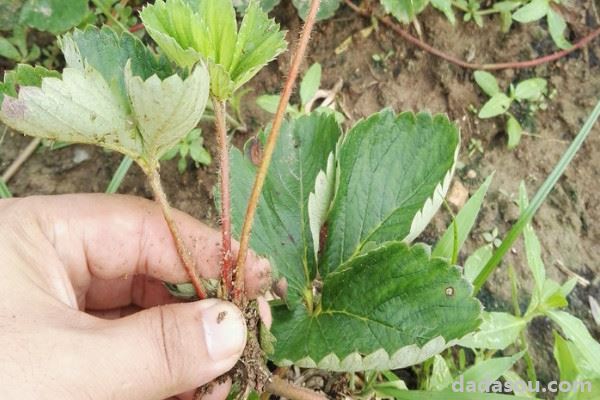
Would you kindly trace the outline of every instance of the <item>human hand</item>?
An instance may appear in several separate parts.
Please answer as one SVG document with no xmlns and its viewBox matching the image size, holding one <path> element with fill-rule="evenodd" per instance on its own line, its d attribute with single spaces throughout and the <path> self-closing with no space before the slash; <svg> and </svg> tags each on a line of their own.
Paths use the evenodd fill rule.
<svg viewBox="0 0 600 400">
<path fill-rule="evenodd" d="M 233 367 L 245 346 L 246 336 L 245 322 L 238 308 L 229 303 L 214 299 L 176 305 L 161 282 L 181 283 L 188 280 L 172 239 L 158 207 L 151 201 L 125 196 L 86 195 L 67 195 L 4 200 L 0 201 L 0 389 L 3 398 L 36 399 L 162 399 L 188 392 L 179 398 L 191 398 L 189 391 L 213 380 Z M 207 279 L 219 277 L 220 234 L 185 214 L 175 211 L 175 220 L 196 260 L 200 274 Z M 249 297 L 255 297 L 270 284 L 270 269 L 267 262 L 251 255 L 248 264 L 246 284 Z M 224 398 L 228 388 L 222 385 L 213 393 L 212 398 Z"/>
</svg>

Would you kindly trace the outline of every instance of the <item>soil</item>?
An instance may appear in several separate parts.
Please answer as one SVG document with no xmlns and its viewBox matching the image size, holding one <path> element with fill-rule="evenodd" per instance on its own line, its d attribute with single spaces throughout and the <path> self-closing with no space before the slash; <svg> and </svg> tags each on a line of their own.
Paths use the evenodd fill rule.
<svg viewBox="0 0 600 400">
<path fill-rule="evenodd" d="M 593 108 L 600 92 L 600 39 L 593 40 L 589 46 L 553 63 L 526 70 L 507 70 L 496 73 L 502 88 L 532 76 L 545 78 L 557 94 L 546 109 L 524 123 L 529 133 L 515 150 L 507 150 L 503 119 L 479 120 L 472 110 L 481 106 L 487 98 L 474 84 L 472 72 L 445 62 L 412 46 L 382 27 L 363 35 L 372 24 L 343 6 L 335 17 L 317 25 L 304 68 L 317 61 L 323 65 L 323 88 L 331 89 L 341 77 L 345 81 L 337 99 L 339 107 L 352 122 L 388 106 L 398 111 L 428 110 L 435 113 L 445 113 L 461 127 L 462 149 L 456 177 L 472 194 L 493 170 L 495 177 L 477 224 L 462 253 L 463 257 L 484 243 L 483 234 L 497 228 L 501 238 L 518 216 L 516 201 L 519 183 L 524 180 L 531 196 L 550 172 Z M 596 185 L 600 176 L 600 124 L 596 124 L 588 140 L 532 222 L 543 246 L 543 256 L 549 277 L 564 283 L 570 276 L 564 271 L 572 271 L 589 281 L 588 286 L 578 285 L 570 297 L 570 311 L 585 320 L 596 339 L 600 339 L 600 330 L 591 317 L 588 295 L 600 300 L 600 193 Z M 429 8 L 419 18 L 423 39 L 434 47 L 468 60 L 485 63 L 530 59 L 556 51 L 543 24 L 516 24 L 508 34 L 501 33 L 498 19 L 487 19 L 484 29 L 459 21 L 454 28 L 440 13 Z M 19 196 L 81 192 L 103 192 L 119 164 L 120 156 L 93 147 L 76 145 L 53 151 L 42 149 L 29 159 L 9 184 L 14 194 Z M 213 187 L 217 180 L 217 167 L 189 168 L 183 175 L 177 172 L 176 161 L 164 162 L 162 173 L 166 191 L 173 205 L 216 227 L 217 215 L 213 203 Z M 519 298 L 525 307 L 533 281 L 526 267 L 522 246 L 518 242 L 502 266 L 491 277 L 480 297 L 488 309 L 510 311 L 510 286 L 506 265 L 513 264 L 521 285 Z M 255 105 L 255 97 L 261 94 L 278 92 L 290 62 L 288 53 L 260 73 L 251 83 L 252 90 L 243 100 L 241 108 L 250 130 L 234 137 L 234 143 L 239 146 L 269 120 L 269 116 Z M 540 380 L 549 381 L 559 376 L 552 354 L 552 325 L 544 319 L 534 322 L 528 332 Z M 591 0 L 576 0 L 570 7 L 571 39 L 575 40 L 599 25 L 600 21 Z M 0 171 L 4 171 L 30 140 L 17 134 L 8 134 L 0 147 Z M 141 171 L 134 166 L 124 181 L 119 192 L 151 198 L 151 192 Z M 289 30 L 289 39 L 297 37 L 300 26 L 295 10 L 287 1 L 274 11 L 275 18 Z M 441 212 L 423 235 L 422 240 L 433 243 L 450 220 L 447 213 Z M 212 125 L 205 125 L 204 130 L 205 143 L 214 156 L 216 149 Z M 353 42 L 342 52 L 335 52 L 349 38 Z M 376 62 L 372 55 L 379 55 L 384 61 Z"/>
</svg>

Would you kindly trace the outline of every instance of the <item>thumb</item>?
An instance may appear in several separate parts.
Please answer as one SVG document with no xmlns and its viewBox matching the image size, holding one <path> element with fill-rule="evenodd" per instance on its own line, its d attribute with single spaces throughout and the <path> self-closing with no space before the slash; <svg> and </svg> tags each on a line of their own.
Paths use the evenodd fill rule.
<svg viewBox="0 0 600 400">
<path fill-rule="evenodd" d="M 102 336 L 107 345 L 101 357 L 109 366 L 109 375 L 104 382 L 111 385 L 113 392 L 111 398 L 144 399 L 162 399 L 194 389 L 211 381 L 231 369 L 240 357 L 245 346 L 247 333 L 244 318 L 238 308 L 230 303 L 214 299 L 199 302 L 161 306 L 139 312 L 128 317 L 107 322 L 107 327 L 102 330 Z"/>
</svg>

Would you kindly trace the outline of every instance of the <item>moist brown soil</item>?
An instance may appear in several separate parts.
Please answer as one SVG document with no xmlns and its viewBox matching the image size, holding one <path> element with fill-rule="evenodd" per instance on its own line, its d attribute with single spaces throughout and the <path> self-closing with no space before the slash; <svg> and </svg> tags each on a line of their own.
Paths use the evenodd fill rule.
<svg viewBox="0 0 600 400">
<path fill-rule="evenodd" d="M 472 72 L 445 62 L 414 47 L 382 26 L 365 37 L 361 31 L 371 23 L 343 6 L 334 18 L 317 25 L 304 68 L 318 61 L 323 65 L 323 88 L 331 89 L 341 77 L 345 81 L 338 97 L 338 106 L 352 122 L 388 106 L 397 111 L 427 110 L 436 113 L 445 113 L 459 124 L 462 134 L 462 150 L 456 178 L 473 194 L 486 176 L 495 171 L 495 177 L 477 224 L 462 253 L 463 257 L 485 243 L 482 235 L 497 227 L 502 237 L 519 215 L 516 203 L 519 183 L 524 180 L 531 196 L 550 172 L 593 108 L 600 92 L 600 39 L 593 40 L 588 47 L 556 62 L 525 70 L 507 70 L 496 73 L 502 87 L 532 76 L 546 78 L 557 94 L 546 110 L 537 112 L 535 118 L 524 121 L 529 134 L 514 151 L 507 150 L 503 119 L 479 120 L 472 110 L 481 106 L 487 97 L 474 85 Z M 584 319 L 596 338 L 600 340 L 600 330 L 591 317 L 588 296 L 600 297 L 600 192 L 597 187 L 600 174 L 600 124 L 596 124 L 588 140 L 532 222 L 541 240 L 548 276 L 562 283 L 570 277 L 564 271 L 573 271 L 589 281 L 589 286 L 578 285 L 570 297 L 570 311 Z M 501 33 L 498 19 L 487 19 L 483 29 L 459 21 L 455 28 L 438 12 L 427 10 L 419 18 L 424 40 L 438 49 L 470 61 L 485 63 L 530 59 L 556 51 L 543 24 L 515 25 L 508 34 Z M 120 156 L 93 147 L 77 145 L 54 151 L 42 149 L 29 159 L 8 185 L 16 196 L 104 191 L 120 160 Z M 214 226 L 218 223 L 213 203 L 213 187 L 217 181 L 217 167 L 190 168 L 182 175 L 177 172 L 176 161 L 164 162 L 161 172 L 167 193 L 173 205 Z M 533 281 L 525 263 L 522 245 L 518 242 L 501 267 L 491 277 L 480 297 L 488 309 L 510 311 L 510 287 L 506 265 L 514 264 L 521 287 L 521 300 L 524 307 Z M 289 52 L 260 73 L 251 83 L 252 91 L 242 101 L 242 111 L 249 128 L 248 133 L 235 135 L 234 143 L 239 146 L 269 120 L 269 116 L 255 105 L 255 96 L 279 91 L 289 63 Z M 557 369 L 552 356 L 552 325 L 547 320 L 537 320 L 528 331 L 541 381 L 557 379 Z M 575 40 L 600 24 L 594 5 L 589 1 L 575 1 L 569 14 L 571 40 Z M 0 171 L 4 171 L 30 140 L 11 132 L 0 146 Z M 151 192 L 141 171 L 134 166 L 121 186 L 120 193 L 151 198 Z M 285 2 L 273 14 L 289 31 L 289 38 L 296 38 L 301 25 L 292 6 Z M 448 223 L 450 217 L 442 211 L 421 238 L 432 244 Z M 216 155 L 213 126 L 205 125 L 203 134 L 209 150 Z M 346 51 L 335 53 L 341 44 L 352 39 Z M 482 150 L 469 151 L 478 140 Z M 378 55 L 386 61 L 376 63 L 372 55 Z"/>
</svg>

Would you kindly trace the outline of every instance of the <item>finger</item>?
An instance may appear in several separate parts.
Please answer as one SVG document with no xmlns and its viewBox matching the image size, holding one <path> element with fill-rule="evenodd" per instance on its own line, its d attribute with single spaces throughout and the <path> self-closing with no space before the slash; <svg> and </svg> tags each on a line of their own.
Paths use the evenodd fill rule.
<svg viewBox="0 0 600 400">
<path fill-rule="evenodd" d="M 85 307 L 88 310 L 103 310 L 124 307 L 132 304 L 143 308 L 147 308 L 176 302 L 165 287 L 162 281 L 143 275 L 137 275 L 119 279 L 105 280 L 96 279 L 92 280 L 87 293 Z"/>
<path fill-rule="evenodd" d="M 166 398 L 195 389 L 213 380 L 233 367 L 241 354 L 245 345 L 247 332 L 242 314 L 233 304 L 212 299 L 193 303 L 168 305 L 142 311 L 129 317 L 113 321 L 100 321 L 98 330 L 93 333 L 95 338 L 88 351 L 98 353 L 94 360 L 102 360 L 89 365 L 94 370 L 88 376 L 95 381 L 110 382 L 110 398 L 142 399 L 153 398 Z"/>
<path fill-rule="evenodd" d="M 80 292 L 86 290 L 93 279 L 110 280 L 138 274 L 145 274 L 159 280 L 177 283 L 189 281 L 178 255 L 171 235 L 158 205 L 152 201 L 128 196 L 84 194 L 80 195 L 44 196 L 25 198 L 11 203 L 6 207 L 20 207 L 30 217 L 27 221 L 18 220 L 12 222 L 20 224 L 37 224 L 41 229 L 42 236 L 49 239 L 66 268 L 73 285 Z M 174 210 L 174 218 L 184 240 L 194 257 L 200 275 L 207 278 L 218 278 L 220 271 L 220 233 L 184 213 Z M 246 286 L 250 296 L 254 297 L 269 285 L 270 269 L 267 261 L 250 256 L 246 276 Z"/>
</svg>

